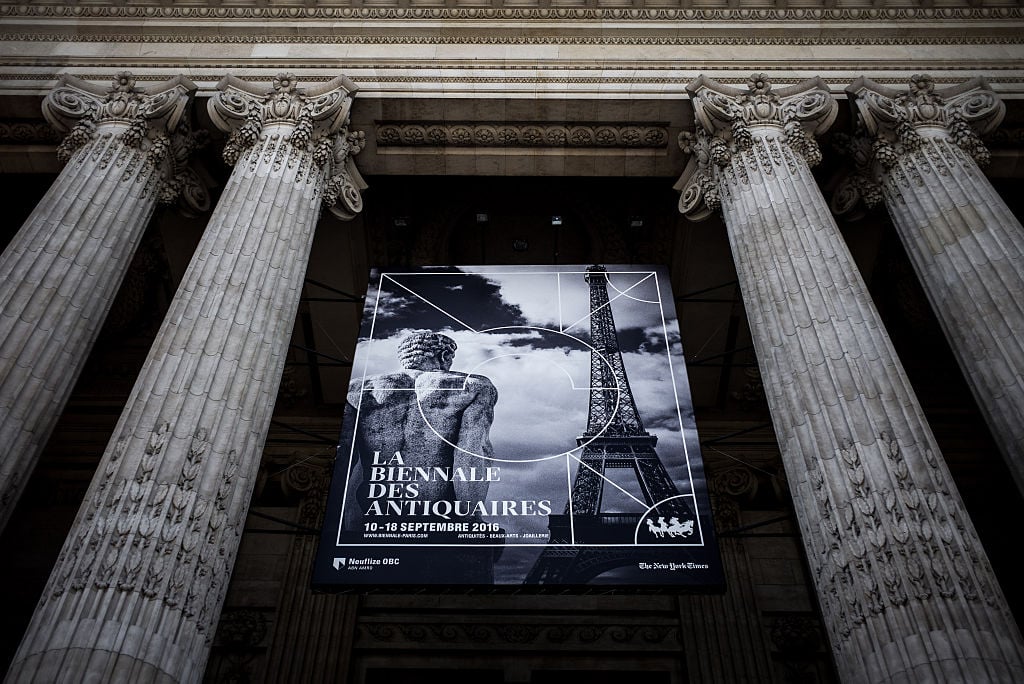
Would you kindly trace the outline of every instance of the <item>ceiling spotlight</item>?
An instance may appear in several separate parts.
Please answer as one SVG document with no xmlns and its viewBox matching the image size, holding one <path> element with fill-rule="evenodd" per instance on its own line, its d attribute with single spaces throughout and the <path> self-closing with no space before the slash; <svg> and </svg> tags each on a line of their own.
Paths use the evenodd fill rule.
<svg viewBox="0 0 1024 684">
<path fill-rule="evenodd" d="M 551 226 L 562 226 L 562 216 L 558 215 L 552 215 L 551 220 Z"/>
</svg>

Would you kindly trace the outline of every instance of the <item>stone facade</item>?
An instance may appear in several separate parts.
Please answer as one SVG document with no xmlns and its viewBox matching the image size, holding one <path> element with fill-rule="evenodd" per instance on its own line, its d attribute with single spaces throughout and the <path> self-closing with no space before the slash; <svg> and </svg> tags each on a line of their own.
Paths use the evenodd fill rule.
<svg viewBox="0 0 1024 684">
<path fill-rule="evenodd" d="M 1022 472 L 1021 204 L 1000 189 L 1024 172 L 1019 161 L 1024 13 L 1016 6 L 986 2 L 935 8 L 860 1 L 796 7 L 745 3 L 491 2 L 150 3 L 0 3 L 0 170 L 15 188 L 51 173 L 50 192 L 25 193 L 26 216 L 0 260 L 0 430 L 6 450 L 0 465 L 0 546 L 17 547 L 45 510 L 79 508 L 47 537 L 66 539 L 40 556 L 37 606 L 10 646 L 9 681 L 386 681 L 420 671 L 484 681 L 540 682 L 585 673 L 672 682 L 901 681 L 1018 681 L 1024 679 L 1020 592 L 1006 582 L 1014 562 L 975 492 Z M 307 585 L 333 437 L 369 264 L 583 262 L 670 262 L 677 288 L 728 586 L 723 596 L 313 595 Z M 960 414 L 938 418 L 898 340 L 900 319 L 929 320 L 928 301 L 978 407 L 962 397 L 979 422 L 965 447 L 943 434 L 968 423 Z M 176 288 L 157 331 L 133 331 L 139 350 L 102 331 L 116 294 L 152 281 L 133 275 L 133 256 L 150 250 Z M 925 295 L 881 293 L 870 277 L 887 263 L 884 217 L 863 205 L 884 206 L 912 264 L 897 281 Z M 872 245 L 844 222 L 854 212 L 877 224 Z M 142 366 L 119 377 L 110 364 L 133 353 Z M 1006 462 L 986 458 L 983 421 Z M 532 214 L 561 219 L 529 230 Z M 74 457 L 84 464 L 74 485 L 67 476 Z M 670 185 L 679 174 L 678 218 Z M 43 494 L 57 480 L 68 494 Z"/>
</svg>

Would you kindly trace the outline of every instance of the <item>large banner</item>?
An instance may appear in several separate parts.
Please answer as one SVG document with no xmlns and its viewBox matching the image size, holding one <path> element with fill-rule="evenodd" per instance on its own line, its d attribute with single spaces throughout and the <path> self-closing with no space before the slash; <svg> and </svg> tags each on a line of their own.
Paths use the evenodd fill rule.
<svg viewBox="0 0 1024 684">
<path fill-rule="evenodd" d="M 381 585 L 615 585 L 674 585 L 720 588 L 722 580 L 671 287 L 663 266 L 436 267 L 399 272 L 372 272 L 313 583 L 323 589 Z"/>
</svg>

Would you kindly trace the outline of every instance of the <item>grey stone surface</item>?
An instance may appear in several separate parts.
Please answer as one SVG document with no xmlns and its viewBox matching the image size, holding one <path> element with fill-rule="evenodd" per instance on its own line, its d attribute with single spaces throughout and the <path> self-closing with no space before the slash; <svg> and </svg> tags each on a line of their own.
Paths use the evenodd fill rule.
<svg viewBox="0 0 1024 684">
<path fill-rule="evenodd" d="M 820 156 L 811 136 L 829 125 L 837 107 L 819 79 L 774 91 L 764 76 L 754 75 L 745 92 L 699 78 L 689 86 L 698 120 L 698 135 L 684 141 L 694 155 L 681 181 L 681 209 L 697 216 L 709 214 L 708 204 L 720 205 L 727 227 L 766 392 L 811 570 L 839 674 L 846 682 L 1014 682 L 1024 680 L 1024 643 L 905 374 L 808 166 Z"/>
<path fill-rule="evenodd" d="M 129 73 L 121 73 L 108 88 L 65 75 L 43 103 L 44 112 L 53 127 L 69 133 L 57 151 L 67 165 L 0 258 L 0 525 L 3 529 L 79 375 L 159 199 L 167 202 L 178 196 L 176 151 L 188 156 L 187 108 L 196 86 L 181 77 L 141 90 Z M 202 204 L 202 193 L 191 195 Z"/>
<path fill-rule="evenodd" d="M 953 87 L 936 90 L 931 77 L 916 76 L 904 92 L 861 79 L 848 88 L 869 138 L 870 152 L 864 155 L 872 180 L 877 181 L 889 213 L 975 397 L 1019 487 L 1024 492 L 1024 257 L 1024 229 L 978 167 L 990 157 L 978 136 L 995 128 L 1003 116 L 1004 105 L 982 79 L 974 79 Z"/>
<path fill-rule="evenodd" d="M 283 74 L 268 91 L 227 76 L 210 106 L 215 123 L 233 132 L 227 152 L 236 165 L 155 341 L 8 674 L 8 682 L 193 682 L 201 679 L 239 541 L 282 372 L 321 201 L 329 194 L 354 88 L 342 77 L 307 91 L 297 90 L 293 80 Z"/>
</svg>

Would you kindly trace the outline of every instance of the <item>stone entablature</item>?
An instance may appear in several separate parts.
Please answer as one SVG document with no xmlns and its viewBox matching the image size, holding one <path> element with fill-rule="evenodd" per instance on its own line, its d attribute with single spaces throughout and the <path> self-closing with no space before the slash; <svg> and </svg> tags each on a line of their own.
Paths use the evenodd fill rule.
<svg viewBox="0 0 1024 684">
<path fill-rule="evenodd" d="M 401 6 L 406 2 L 384 0 L 358 6 L 343 2 L 293 3 L 203 3 L 154 5 L 140 2 L 106 3 L 0 4 L 0 94 L 44 93 L 64 70 L 104 81 L 119 70 L 131 69 L 140 80 L 161 80 L 185 70 L 203 94 L 211 93 L 223 72 L 268 79 L 281 70 L 294 70 L 305 83 L 325 81 L 341 70 L 362 86 L 362 97 L 457 98 L 679 98 L 686 84 L 702 72 L 726 84 L 741 85 L 751 71 L 769 70 L 775 83 L 794 83 L 817 73 L 831 83 L 848 83 L 865 73 L 865 47 L 872 51 L 867 76 L 880 83 L 902 84 L 911 74 L 927 70 L 942 82 L 959 82 L 981 72 L 1001 94 L 1024 95 L 1024 69 L 1014 49 L 1024 45 L 1024 8 L 1005 5 L 931 7 L 881 7 L 865 0 L 857 6 L 821 7 L 731 7 L 723 0 L 720 7 L 637 6 L 624 0 L 620 6 L 558 6 L 474 6 L 470 3 Z"/>
</svg>

